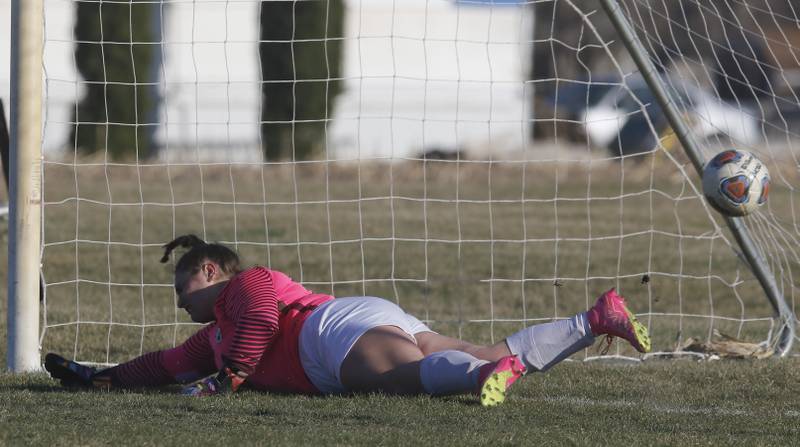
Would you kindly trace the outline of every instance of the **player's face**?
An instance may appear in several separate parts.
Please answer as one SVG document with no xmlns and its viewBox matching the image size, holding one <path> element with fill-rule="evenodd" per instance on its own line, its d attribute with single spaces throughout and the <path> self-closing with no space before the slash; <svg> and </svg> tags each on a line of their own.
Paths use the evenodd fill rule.
<svg viewBox="0 0 800 447">
<path fill-rule="evenodd" d="M 178 300 L 178 307 L 185 309 L 193 321 L 203 323 L 215 320 L 214 307 L 218 295 L 221 289 L 219 286 L 225 279 L 216 263 L 206 262 L 201 265 L 199 270 L 194 273 L 188 272 L 176 272 L 174 285 Z"/>
</svg>

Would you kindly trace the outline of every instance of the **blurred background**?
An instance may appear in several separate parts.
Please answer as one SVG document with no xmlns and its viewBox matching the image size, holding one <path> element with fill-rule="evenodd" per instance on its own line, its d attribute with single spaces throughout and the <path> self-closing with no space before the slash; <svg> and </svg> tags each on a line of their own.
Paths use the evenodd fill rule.
<svg viewBox="0 0 800 447">
<path fill-rule="evenodd" d="M 657 132 L 667 127 L 646 86 L 632 75 L 633 67 L 605 14 L 594 1 L 432 1 L 428 0 L 170 1 L 113 2 L 45 0 L 46 153 L 52 154 L 109 152 L 110 157 L 171 160 L 255 160 L 438 157 L 501 157 L 547 147 L 550 141 L 604 148 L 613 153 L 653 151 L 656 137 L 639 111 L 639 102 L 648 107 Z M 779 102 L 774 99 L 795 95 L 800 79 L 795 49 L 800 43 L 792 2 L 709 2 L 622 2 L 646 43 L 658 36 L 651 55 L 666 75 L 692 78 L 692 91 L 677 87 L 688 98 L 708 97 L 722 104 L 701 118 L 728 135 L 732 129 L 746 129 L 735 135 L 747 144 L 756 141 L 778 123 L 783 135 L 800 114 L 796 101 Z M 10 60 L 10 0 L 0 0 L 0 17 L 7 24 L 0 35 L 0 57 Z M 599 105 L 610 97 L 625 117 L 608 124 L 608 111 Z M 9 96 L 8 64 L 0 73 L 0 97 L 7 103 Z M 636 14 L 638 3 L 647 3 L 647 18 Z M 692 33 L 702 29 L 702 39 Z"/>
</svg>

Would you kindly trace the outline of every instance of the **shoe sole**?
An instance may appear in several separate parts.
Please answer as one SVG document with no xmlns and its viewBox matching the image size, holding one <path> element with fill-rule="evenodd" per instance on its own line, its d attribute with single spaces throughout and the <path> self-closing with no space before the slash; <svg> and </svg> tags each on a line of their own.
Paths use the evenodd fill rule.
<svg viewBox="0 0 800 447">
<path fill-rule="evenodd" d="M 651 340 L 647 328 L 639 322 L 635 315 L 625 306 L 624 309 L 632 326 L 636 343 L 632 343 L 633 347 L 638 351 L 642 353 L 646 353 L 651 351 Z"/>
<path fill-rule="evenodd" d="M 505 400 L 506 392 L 508 388 L 508 380 L 515 376 L 511 370 L 504 370 L 506 371 L 493 372 L 483 385 L 481 390 L 480 401 L 483 406 L 496 406 L 503 403 Z"/>
</svg>

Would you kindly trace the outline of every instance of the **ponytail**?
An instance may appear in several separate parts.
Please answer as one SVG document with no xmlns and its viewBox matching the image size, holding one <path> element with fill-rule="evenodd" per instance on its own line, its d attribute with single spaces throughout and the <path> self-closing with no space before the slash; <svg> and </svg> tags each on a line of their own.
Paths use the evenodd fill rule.
<svg viewBox="0 0 800 447">
<path fill-rule="evenodd" d="M 190 249 L 180 257 L 176 263 L 175 272 L 187 271 L 192 274 L 196 273 L 200 269 L 200 265 L 207 260 L 216 263 L 224 274 L 231 276 L 238 274 L 241 270 L 239 257 L 233 250 L 221 244 L 215 243 L 207 243 L 194 234 L 180 236 L 163 246 L 165 252 L 159 262 L 164 263 L 169 261 L 171 252 L 178 247 Z"/>
<path fill-rule="evenodd" d="M 161 263 L 165 263 L 169 261 L 169 257 L 171 253 L 175 248 L 179 247 L 188 248 L 192 248 L 200 246 L 206 243 L 201 239 L 195 235 L 192 234 L 180 236 L 168 243 L 163 246 L 165 252 L 163 256 L 160 260 Z"/>
</svg>

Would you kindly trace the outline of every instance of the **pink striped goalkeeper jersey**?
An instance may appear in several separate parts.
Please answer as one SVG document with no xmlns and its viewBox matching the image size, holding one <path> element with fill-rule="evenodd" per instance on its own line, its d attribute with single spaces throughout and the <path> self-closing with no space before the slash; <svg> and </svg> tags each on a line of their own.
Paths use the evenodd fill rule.
<svg viewBox="0 0 800 447">
<path fill-rule="evenodd" d="M 179 346 L 171 349 L 150 353 L 114 368 L 115 382 L 128 387 L 191 382 L 216 372 L 224 366 L 234 367 L 249 374 L 245 383 L 249 388 L 283 392 L 318 393 L 305 374 L 300 361 L 298 339 L 304 321 L 316 306 L 332 299 L 330 295 L 314 294 L 282 273 L 262 267 L 254 267 L 240 273 L 230 280 L 217 299 L 215 309 L 216 321 L 204 327 Z"/>
</svg>

